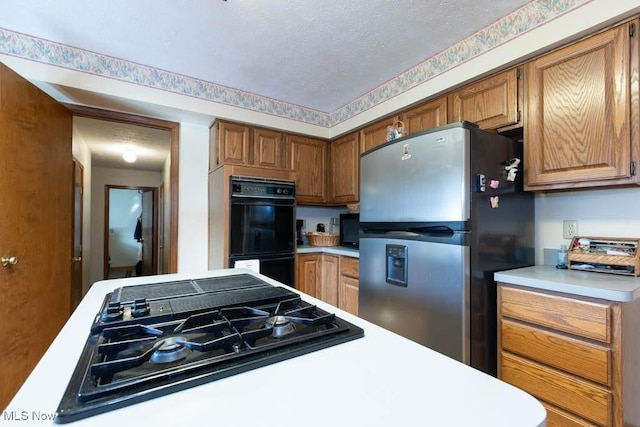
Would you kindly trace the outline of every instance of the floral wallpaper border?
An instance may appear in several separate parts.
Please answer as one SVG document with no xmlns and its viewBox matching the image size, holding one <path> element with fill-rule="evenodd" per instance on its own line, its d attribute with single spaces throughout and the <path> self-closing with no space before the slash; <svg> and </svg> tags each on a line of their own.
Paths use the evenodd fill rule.
<svg viewBox="0 0 640 427">
<path fill-rule="evenodd" d="M 537 0 L 526 5 L 433 57 L 423 62 L 331 113 L 322 112 L 225 86 L 84 50 L 0 28 L 0 53 L 46 64 L 197 98 L 324 127 L 332 127 L 474 58 L 593 0 Z"/>
</svg>

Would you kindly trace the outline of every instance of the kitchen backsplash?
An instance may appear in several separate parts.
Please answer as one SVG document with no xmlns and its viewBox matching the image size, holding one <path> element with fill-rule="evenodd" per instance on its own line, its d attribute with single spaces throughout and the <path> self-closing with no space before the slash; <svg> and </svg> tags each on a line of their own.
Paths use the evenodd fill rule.
<svg viewBox="0 0 640 427">
<path fill-rule="evenodd" d="M 561 245 L 568 245 L 571 241 L 563 238 L 563 220 L 577 220 L 577 236 L 618 237 L 640 238 L 640 187 L 595 189 L 549 193 L 541 193 L 536 195 L 535 203 L 536 215 L 535 233 L 536 239 L 536 264 L 550 264 Z"/>
<path fill-rule="evenodd" d="M 330 232 L 330 222 L 331 218 L 339 218 L 339 215 L 343 213 L 347 213 L 346 207 L 322 207 L 300 206 L 296 206 L 296 217 L 305 221 L 305 224 L 303 230 L 303 240 L 304 244 L 308 244 L 308 240 L 304 234 L 310 231 L 316 231 L 317 224 L 324 224 L 326 232 Z M 338 233 L 337 226 L 335 232 Z"/>
</svg>

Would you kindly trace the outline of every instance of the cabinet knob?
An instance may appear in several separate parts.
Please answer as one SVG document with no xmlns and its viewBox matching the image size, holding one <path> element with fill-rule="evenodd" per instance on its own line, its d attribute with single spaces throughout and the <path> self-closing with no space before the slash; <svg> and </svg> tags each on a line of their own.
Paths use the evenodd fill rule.
<svg viewBox="0 0 640 427">
<path fill-rule="evenodd" d="M 4 257 L 0 258 L 0 261 L 3 267 L 8 267 L 14 265 L 16 265 L 18 262 L 18 258 L 14 256 L 2 256 Z"/>
</svg>

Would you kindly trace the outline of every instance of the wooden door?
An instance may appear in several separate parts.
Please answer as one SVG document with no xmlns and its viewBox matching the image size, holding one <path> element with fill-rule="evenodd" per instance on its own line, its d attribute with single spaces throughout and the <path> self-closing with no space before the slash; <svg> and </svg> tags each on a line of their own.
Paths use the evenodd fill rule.
<svg viewBox="0 0 640 427">
<path fill-rule="evenodd" d="M 630 83 L 637 78 L 637 36 L 630 37 L 628 23 L 573 44 L 532 61 L 526 65 L 527 111 L 527 123 L 525 127 L 525 185 L 529 190 L 592 186 L 631 182 L 635 180 L 631 167 L 630 106 L 631 102 Z"/>
<path fill-rule="evenodd" d="M 218 122 L 211 131 L 212 143 L 214 146 L 210 147 L 211 152 L 216 154 L 215 165 L 210 165 L 210 169 L 223 164 L 248 164 L 249 160 L 249 147 L 250 131 L 248 126 L 240 125 L 232 123 Z"/>
<path fill-rule="evenodd" d="M 253 140 L 253 164 L 257 166 L 272 167 L 274 168 L 285 169 L 287 164 L 286 159 L 287 153 L 285 147 L 285 141 L 280 132 L 263 129 L 254 129 Z"/>
<path fill-rule="evenodd" d="M 447 99 L 445 96 L 437 98 L 415 107 L 404 113 L 402 115 L 401 119 L 404 124 L 404 130 L 407 134 L 411 134 L 435 127 L 443 125 L 447 123 Z"/>
<path fill-rule="evenodd" d="M 0 397 L 0 408 L 5 408 L 69 317 L 71 296 L 72 212 L 73 165 L 72 160 L 72 115 L 68 110 L 4 65 L 0 64 L 0 179 L 1 184 L 0 197 L 0 256 L 16 262 L 0 268 Z"/>
<path fill-rule="evenodd" d="M 357 202 L 359 199 L 359 165 L 358 142 L 358 133 L 357 132 L 345 136 L 331 142 L 331 201 L 334 203 L 346 203 Z"/>
<path fill-rule="evenodd" d="M 380 121 L 370 125 L 360 131 L 360 153 L 363 153 L 375 147 L 383 144 L 387 142 L 387 130 L 388 126 L 397 126 L 398 122 L 398 117 L 394 116 Z"/>
<path fill-rule="evenodd" d="M 81 164 L 74 159 L 73 162 L 73 232 L 72 267 L 71 302 L 71 307 L 72 311 L 77 307 L 83 295 L 83 279 L 82 275 L 83 269 L 82 246 L 83 202 L 83 194 L 84 170 Z"/>
<path fill-rule="evenodd" d="M 300 254 L 296 256 L 296 281 L 295 286 L 299 291 L 311 296 L 318 297 L 316 289 L 318 288 L 322 278 L 320 264 L 320 255 L 312 254 Z"/>
<path fill-rule="evenodd" d="M 520 109 L 518 103 L 518 81 L 520 73 L 518 69 L 511 69 L 471 84 L 456 91 L 448 96 L 449 122 L 455 122 L 465 120 L 476 124 L 483 129 L 497 129 L 516 124 L 520 121 L 521 114 L 519 114 Z"/>
<path fill-rule="evenodd" d="M 327 202 L 327 189 L 326 176 L 328 145 L 326 142 L 303 137 L 293 136 L 289 136 L 288 140 L 291 152 L 291 169 L 296 172 L 296 200 L 298 204 L 323 204 Z"/>
<path fill-rule="evenodd" d="M 142 269 L 141 274 L 142 276 L 157 274 L 157 258 L 156 253 L 157 243 L 155 237 L 156 222 L 155 219 L 156 213 L 154 207 L 154 190 L 144 190 L 142 193 L 142 210 L 141 214 L 142 224 L 141 231 L 142 237 L 141 241 L 142 247 Z"/>
</svg>

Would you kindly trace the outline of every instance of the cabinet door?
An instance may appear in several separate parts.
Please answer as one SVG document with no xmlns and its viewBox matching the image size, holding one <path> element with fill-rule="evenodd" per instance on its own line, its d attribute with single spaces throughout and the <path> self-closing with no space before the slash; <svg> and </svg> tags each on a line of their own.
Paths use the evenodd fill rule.
<svg viewBox="0 0 640 427">
<path fill-rule="evenodd" d="M 338 307 L 348 312 L 357 316 L 358 312 L 359 281 L 355 278 L 344 276 L 340 277 L 339 302 Z"/>
<path fill-rule="evenodd" d="M 216 160 L 216 165 L 227 164 L 240 164 L 245 165 L 249 163 L 249 152 L 250 130 L 248 126 L 224 122 L 217 122 L 214 128 L 216 132 L 215 151 L 217 153 Z"/>
<path fill-rule="evenodd" d="M 392 118 L 385 119 L 368 126 L 360 131 L 360 153 L 363 153 L 379 145 L 381 145 L 387 142 L 387 126 L 397 126 L 398 122 L 398 117 L 390 117 Z"/>
<path fill-rule="evenodd" d="M 357 202 L 359 198 L 359 165 L 358 134 L 353 133 L 331 142 L 331 202 L 345 204 L 346 203 Z"/>
<path fill-rule="evenodd" d="M 317 297 L 323 301 L 328 303 L 334 306 L 338 306 L 338 277 L 339 257 L 334 255 L 322 254 L 321 259 L 322 263 L 321 267 L 322 271 L 321 276 L 320 287 L 316 289 Z"/>
<path fill-rule="evenodd" d="M 296 282 L 295 286 L 299 291 L 314 297 L 318 297 L 316 290 L 320 285 L 322 277 L 322 273 L 320 263 L 320 254 L 298 254 L 296 257 Z"/>
<path fill-rule="evenodd" d="M 519 123 L 518 91 L 518 83 L 519 73 L 518 69 L 511 69 L 464 87 L 450 94 L 448 98 L 449 116 L 449 122 L 455 122 L 465 120 L 476 124 L 483 129 L 497 129 Z"/>
<path fill-rule="evenodd" d="M 298 204 L 323 204 L 327 202 L 327 182 L 326 175 L 327 169 L 328 143 L 318 140 L 295 136 L 289 136 L 288 141 L 290 146 L 291 156 L 291 169 L 296 172 L 296 200 Z"/>
<path fill-rule="evenodd" d="M 264 129 L 254 129 L 253 136 L 253 164 L 256 166 L 261 166 L 281 169 L 285 169 L 287 165 L 286 159 L 287 153 L 285 146 L 286 143 L 282 135 L 282 133 Z"/>
<path fill-rule="evenodd" d="M 411 134 L 435 127 L 443 125 L 447 123 L 447 97 L 442 97 L 430 101 L 426 103 L 413 108 L 402 114 L 401 119 L 404 124 L 405 129 L 404 130 L 407 134 Z"/>
<path fill-rule="evenodd" d="M 631 65 L 630 44 L 637 50 L 637 37 L 629 38 L 629 24 L 624 24 L 538 58 L 526 65 L 527 122 L 525 128 L 525 185 L 529 190 L 594 186 L 629 182 L 636 178 L 631 176 L 630 101 L 630 67 L 637 71 L 637 54 L 632 55 L 635 63 Z"/>
</svg>

